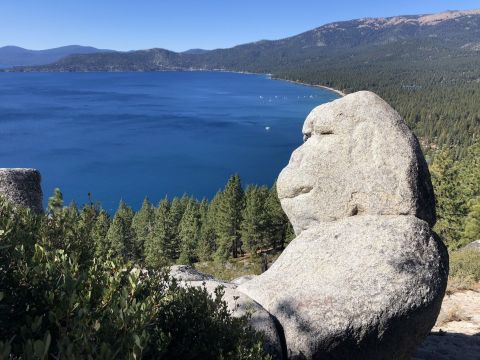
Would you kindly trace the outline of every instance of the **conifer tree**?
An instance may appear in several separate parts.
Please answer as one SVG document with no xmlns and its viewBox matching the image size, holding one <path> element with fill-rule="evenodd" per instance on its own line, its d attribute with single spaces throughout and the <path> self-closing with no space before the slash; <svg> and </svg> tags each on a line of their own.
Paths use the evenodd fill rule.
<svg viewBox="0 0 480 360">
<path fill-rule="evenodd" d="M 208 213 L 209 202 L 208 201 L 205 197 L 203 200 L 198 203 L 198 212 L 200 223 L 201 226 L 206 221 Z"/>
<path fill-rule="evenodd" d="M 241 234 L 242 238 L 242 244 L 245 246 L 246 250 L 253 254 L 257 254 L 257 250 L 268 246 L 269 224 L 268 214 L 265 207 L 265 203 L 268 196 L 268 187 L 248 186 L 245 192 L 245 206 L 242 212 Z"/>
<path fill-rule="evenodd" d="M 461 195 L 461 186 L 458 175 L 458 169 L 448 148 L 443 148 L 436 156 L 433 164 L 431 168 L 432 174 L 432 180 L 436 196 L 436 203 L 437 221 L 435 227 L 436 231 L 450 248 L 458 248 L 462 236 L 465 216 L 467 211 L 465 200 Z"/>
<path fill-rule="evenodd" d="M 169 260 L 169 253 L 168 248 L 171 236 L 171 231 L 169 223 L 170 202 L 166 197 L 165 199 L 161 200 L 158 206 L 154 211 L 155 215 L 153 230 L 151 234 L 147 239 L 145 246 L 145 262 L 148 267 L 158 268 L 167 264 Z"/>
<path fill-rule="evenodd" d="M 199 238 L 200 226 L 199 212 L 197 205 L 194 201 L 190 201 L 187 206 L 180 222 L 179 227 L 179 236 L 181 243 L 181 250 L 178 263 L 183 264 L 191 264 L 197 261 L 197 247 Z"/>
<path fill-rule="evenodd" d="M 472 200 L 469 213 L 465 221 L 464 239 L 464 243 L 466 243 L 480 239 L 480 197 L 475 198 L 477 199 Z"/>
<path fill-rule="evenodd" d="M 467 215 L 465 221 L 463 236 L 463 243 L 471 242 L 480 238 L 480 141 L 477 140 L 474 144 L 469 147 L 466 151 L 465 157 L 457 163 L 459 171 L 458 172 L 459 181 L 461 186 L 461 194 L 459 194 L 465 201 L 467 205 Z"/>
<path fill-rule="evenodd" d="M 179 200 L 180 204 L 180 212 L 183 214 L 186 210 L 187 206 L 193 201 L 195 201 L 194 199 L 186 194 L 183 194 L 182 197 L 181 196 Z"/>
<path fill-rule="evenodd" d="M 132 227 L 135 235 L 134 244 L 134 254 L 136 259 L 141 263 L 143 263 L 145 259 L 144 249 L 146 240 L 152 235 L 153 228 L 155 217 L 154 210 L 151 204 L 147 198 L 145 198 L 142 205 L 141 209 L 134 215 L 132 222 Z"/>
<path fill-rule="evenodd" d="M 64 205 L 63 196 L 62 192 L 59 188 L 55 188 L 53 193 L 51 197 L 48 200 L 48 210 L 54 212 L 62 209 Z"/>
<path fill-rule="evenodd" d="M 111 245 L 107 239 L 107 235 L 110 225 L 110 219 L 108 215 L 105 210 L 101 210 L 98 215 L 96 221 L 92 230 L 92 239 L 94 243 L 95 251 L 95 257 L 102 259 L 108 259 Z"/>
<path fill-rule="evenodd" d="M 270 246 L 275 250 L 284 248 L 287 242 L 292 239 L 291 233 L 293 230 L 288 219 L 281 206 L 280 200 L 279 200 L 275 183 L 270 189 L 265 207 L 268 214 L 269 222 L 269 232 Z"/>
<path fill-rule="evenodd" d="M 200 208 L 201 220 L 201 226 L 199 243 L 197 249 L 197 254 L 200 260 L 204 261 L 208 261 L 212 259 L 212 257 L 216 250 L 217 237 L 215 229 L 216 220 L 219 203 L 221 196 L 220 190 L 214 197 L 209 204 L 206 200 L 202 201 Z"/>
<path fill-rule="evenodd" d="M 459 162 L 459 176 L 461 184 L 463 195 L 466 199 L 470 200 L 480 196 L 480 141 L 478 141 L 467 149 L 465 157 Z"/>
<path fill-rule="evenodd" d="M 177 197 L 173 199 L 171 205 L 168 218 L 169 234 L 168 243 L 166 243 L 165 252 L 168 258 L 173 261 L 177 260 L 180 254 L 181 248 L 181 242 L 179 232 L 179 225 L 185 211 L 186 202 L 184 197 L 179 199 Z"/>
<path fill-rule="evenodd" d="M 107 233 L 107 240 L 111 247 L 112 256 L 115 258 L 129 260 L 134 260 L 134 249 L 133 244 L 135 236 L 132 227 L 132 222 L 134 214 L 132 209 L 126 205 L 122 200 L 115 215 Z"/>
<path fill-rule="evenodd" d="M 79 249 L 78 253 L 82 255 L 83 259 L 79 262 L 85 263 L 92 259 L 95 253 L 95 242 L 92 247 L 92 241 L 93 231 L 97 221 L 100 212 L 100 208 L 98 204 L 90 203 L 82 207 L 79 212 L 75 206 L 70 210 L 74 213 L 72 215 L 76 220 L 75 230 L 77 239 L 77 244 Z"/>
<path fill-rule="evenodd" d="M 237 258 L 241 249 L 240 234 L 241 214 L 243 209 L 244 199 L 244 195 L 239 175 L 232 175 L 229 179 L 221 195 L 217 215 L 216 228 L 216 232 L 218 236 L 217 241 L 217 248 L 215 256 L 217 260 L 222 261 L 227 260 L 230 254 L 233 258 Z"/>
</svg>

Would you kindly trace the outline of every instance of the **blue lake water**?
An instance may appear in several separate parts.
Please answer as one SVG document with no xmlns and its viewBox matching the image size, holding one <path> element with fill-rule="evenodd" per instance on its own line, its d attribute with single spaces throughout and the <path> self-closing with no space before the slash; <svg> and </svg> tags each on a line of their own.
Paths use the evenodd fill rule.
<svg viewBox="0 0 480 360">
<path fill-rule="evenodd" d="M 39 169 L 43 176 L 45 201 L 55 187 L 60 187 L 67 202 L 74 200 L 80 204 L 88 202 L 88 191 L 109 210 L 115 209 L 121 198 L 137 209 L 146 195 L 155 203 L 167 195 L 171 197 L 185 193 L 199 197 L 210 197 L 223 186 L 231 174 L 239 173 L 244 184 L 250 183 L 271 185 L 287 162 L 293 149 L 302 142 L 301 127 L 306 116 L 315 106 L 338 98 L 336 94 L 324 89 L 272 80 L 265 76 L 214 72 L 160 72 L 156 73 L 0 73 L 0 167 L 31 167 Z"/>
</svg>

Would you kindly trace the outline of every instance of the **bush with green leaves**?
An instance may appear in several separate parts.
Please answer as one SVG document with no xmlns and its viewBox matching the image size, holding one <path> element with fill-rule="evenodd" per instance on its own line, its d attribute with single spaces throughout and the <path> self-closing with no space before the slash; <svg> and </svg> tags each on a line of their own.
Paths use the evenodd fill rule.
<svg viewBox="0 0 480 360">
<path fill-rule="evenodd" d="M 0 359 L 141 359 L 263 359 L 261 335 L 247 326 L 248 318 L 233 318 L 221 298 L 222 290 L 218 289 L 214 298 L 210 297 L 204 288 L 181 288 L 161 270 L 146 270 L 124 260 L 99 260 L 94 256 L 95 250 L 90 236 L 102 211 L 95 206 L 88 205 L 80 211 L 73 207 L 65 208 L 55 207 L 44 215 L 37 215 L 26 209 L 16 208 L 0 198 Z"/>
<path fill-rule="evenodd" d="M 457 251 L 450 253 L 450 277 L 470 277 L 476 282 L 480 282 L 480 250 L 476 249 L 471 249 L 466 250 Z"/>
</svg>

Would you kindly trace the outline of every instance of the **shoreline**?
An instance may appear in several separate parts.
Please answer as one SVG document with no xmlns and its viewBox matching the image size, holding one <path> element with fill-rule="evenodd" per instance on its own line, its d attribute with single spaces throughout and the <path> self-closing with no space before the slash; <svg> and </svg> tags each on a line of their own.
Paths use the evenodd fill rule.
<svg viewBox="0 0 480 360">
<path fill-rule="evenodd" d="M 322 88 L 336 93 L 342 97 L 346 96 L 348 94 L 346 94 L 340 90 L 326 86 L 320 85 L 315 85 L 306 83 L 299 81 L 284 79 L 279 78 L 275 80 L 280 80 L 289 82 L 293 83 L 307 86 L 316 87 Z"/>
<path fill-rule="evenodd" d="M 343 97 L 347 95 L 347 94 L 337 89 L 322 85 L 316 85 L 294 80 L 284 79 L 279 77 L 275 77 L 275 75 L 270 73 L 259 73 L 244 71 L 238 71 L 218 69 L 206 70 L 191 69 L 193 70 L 188 71 L 201 71 L 222 72 L 242 74 L 260 75 L 265 76 L 272 80 L 284 81 L 292 83 L 306 86 L 322 88 L 333 92 Z"/>
<path fill-rule="evenodd" d="M 244 71 L 239 71 L 219 69 L 197 69 L 193 68 L 183 69 L 167 69 L 156 71 L 14 71 L 8 71 L 15 68 L 0 68 L 0 73 L 71 73 L 115 73 L 119 73 L 126 72 L 124 73 L 137 72 L 204 72 L 218 72 L 231 73 L 251 75 L 261 75 L 266 77 L 272 80 L 284 81 L 300 85 L 321 88 L 331 91 L 337 94 L 341 97 L 347 96 L 346 94 L 340 90 L 326 86 L 322 85 L 316 85 L 294 80 L 284 79 L 279 77 L 275 77 L 275 75 L 270 73 L 259 73 Z"/>
</svg>

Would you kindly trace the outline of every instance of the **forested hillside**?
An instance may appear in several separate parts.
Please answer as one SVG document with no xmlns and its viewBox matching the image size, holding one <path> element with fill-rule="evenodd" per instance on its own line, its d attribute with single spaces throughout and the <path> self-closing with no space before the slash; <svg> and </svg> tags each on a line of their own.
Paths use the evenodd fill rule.
<svg viewBox="0 0 480 360">
<path fill-rule="evenodd" d="M 365 53 L 353 63 L 347 59 L 331 62 L 327 67 L 317 63 L 302 68 L 281 70 L 278 76 L 286 79 L 329 86 L 348 93 L 360 90 L 370 90 L 376 92 L 397 110 L 404 118 L 420 139 L 425 150 L 435 149 L 444 144 L 453 145 L 455 158 L 461 157 L 464 153 L 465 147 L 475 142 L 480 135 L 480 59 L 477 54 L 460 54 L 432 59 L 425 61 L 420 59 L 411 61 L 415 50 L 407 51 L 402 46 L 390 45 L 390 52 L 381 55 L 372 49 L 372 54 Z"/>
</svg>

